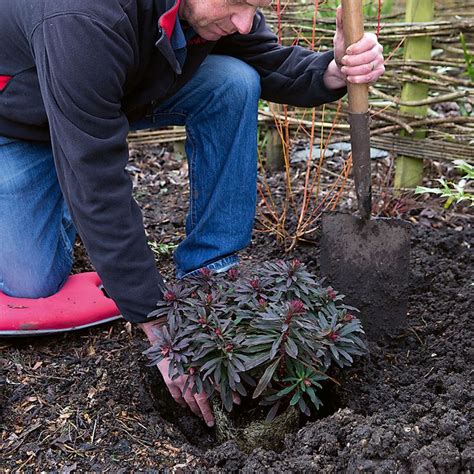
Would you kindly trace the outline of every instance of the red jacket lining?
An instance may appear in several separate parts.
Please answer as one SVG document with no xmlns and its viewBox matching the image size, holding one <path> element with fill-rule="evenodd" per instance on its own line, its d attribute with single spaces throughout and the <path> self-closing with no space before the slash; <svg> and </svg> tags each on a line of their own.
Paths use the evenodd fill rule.
<svg viewBox="0 0 474 474">
<path fill-rule="evenodd" d="M 167 37 L 171 40 L 171 36 L 172 36 L 177 17 L 180 0 L 177 0 L 174 6 L 162 15 L 159 20 L 159 24 L 164 30 Z"/>
<path fill-rule="evenodd" d="M 12 76 L 0 75 L 0 92 L 4 89 L 10 80 L 11 80 Z"/>
</svg>

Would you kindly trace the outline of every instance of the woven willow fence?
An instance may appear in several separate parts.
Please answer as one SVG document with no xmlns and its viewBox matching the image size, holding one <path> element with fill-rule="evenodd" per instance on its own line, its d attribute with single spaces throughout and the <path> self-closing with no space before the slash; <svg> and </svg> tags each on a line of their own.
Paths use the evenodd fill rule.
<svg viewBox="0 0 474 474">
<path fill-rule="evenodd" d="M 474 6 L 471 0 L 443 0 L 436 4 L 435 22 L 410 24 L 404 22 L 403 6 L 380 18 L 366 18 L 366 31 L 375 31 L 380 28 L 379 38 L 385 49 L 386 71 L 375 86 L 370 86 L 371 126 L 372 144 L 395 155 L 403 153 L 418 158 L 442 160 L 463 159 L 474 163 L 474 83 L 466 72 L 466 61 L 460 38 L 462 32 L 469 52 L 474 59 Z M 275 32 L 279 32 L 283 44 L 298 44 L 309 47 L 312 37 L 315 2 L 278 2 L 274 0 L 273 6 L 265 12 L 268 23 Z M 348 139 L 346 104 L 344 99 L 341 108 L 336 104 L 329 104 L 316 110 L 315 124 L 326 136 L 331 130 L 331 142 Z M 285 121 L 295 129 L 312 126 L 311 111 L 289 107 L 284 116 L 281 108 L 264 107 L 259 113 L 259 121 L 270 126 L 277 121 Z M 331 48 L 335 27 L 334 10 L 327 8 L 326 2 L 320 0 L 315 32 L 315 50 L 325 51 Z M 184 128 L 175 127 L 170 129 L 130 133 L 129 139 L 131 144 L 155 144 L 185 140 Z M 433 43 L 432 59 L 425 61 L 406 61 L 403 57 L 403 45 L 407 38 L 430 35 Z M 421 82 L 429 85 L 429 97 L 421 101 L 407 103 L 400 100 L 401 86 L 406 81 Z M 427 117 L 415 117 L 403 114 L 398 108 L 403 105 L 430 105 Z M 426 131 L 426 138 L 421 141 L 410 138 L 415 130 Z M 405 131 L 404 137 L 399 134 L 401 130 Z"/>
</svg>

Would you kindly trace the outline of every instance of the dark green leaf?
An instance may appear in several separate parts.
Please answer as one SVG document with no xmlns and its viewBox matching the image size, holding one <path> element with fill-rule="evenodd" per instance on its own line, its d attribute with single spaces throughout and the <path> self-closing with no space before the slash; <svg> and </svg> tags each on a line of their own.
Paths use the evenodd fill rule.
<svg viewBox="0 0 474 474">
<path fill-rule="evenodd" d="M 269 411 L 266 417 L 265 421 L 269 422 L 273 420 L 275 417 L 278 411 L 278 409 L 280 405 L 280 401 L 279 401 L 275 403 Z"/>
<path fill-rule="evenodd" d="M 245 388 L 241 383 L 237 383 L 236 386 L 237 392 L 244 397 L 247 396 L 247 392 Z"/>
<path fill-rule="evenodd" d="M 298 355 L 298 348 L 292 338 L 288 338 L 285 344 L 285 349 L 288 355 L 293 358 L 296 359 Z"/>
<path fill-rule="evenodd" d="M 294 384 L 281 390 L 276 394 L 280 397 L 282 397 L 290 393 L 294 390 L 297 385 L 298 384 Z"/>
<path fill-rule="evenodd" d="M 251 358 L 251 361 L 246 364 L 245 365 L 246 369 L 249 370 L 261 365 L 267 361 L 270 357 L 271 356 L 267 353 L 263 353 L 265 354 L 260 354 Z"/>
<path fill-rule="evenodd" d="M 298 402 L 301 396 L 301 392 L 297 390 L 290 401 L 290 405 L 293 406 Z"/>
<path fill-rule="evenodd" d="M 317 397 L 313 388 L 312 387 L 308 387 L 307 392 L 310 397 L 311 400 L 317 409 L 319 409 L 319 408 L 322 404 L 321 400 Z"/>
<path fill-rule="evenodd" d="M 300 410 L 307 416 L 311 415 L 310 414 L 310 411 L 303 398 L 301 398 L 303 397 L 299 398 L 298 402 Z"/>
<path fill-rule="evenodd" d="M 283 336 L 283 334 L 281 334 L 281 335 L 273 344 L 270 353 L 270 359 L 272 359 L 275 357 L 278 350 L 282 342 Z"/>
<path fill-rule="evenodd" d="M 269 384 L 278 365 L 280 363 L 281 357 L 279 357 L 270 365 L 267 368 L 259 381 L 257 386 L 253 394 L 253 398 L 257 398 L 266 388 Z"/>
<path fill-rule="evenodd" d="M 220 360 L 222 360 L 222 356 L 211 359 L 212 360 L 207 361 L 204 365 L 201 366 L 200 371 L 203 372 L 210 368 L 215 368 L 215 367 Z"/>
<path fill-rule="evenodd" d="M 349 353 L 339 347 L 339 353 L 344 357 L 351 363 L 353 363 L 353 359 L 352 358 L 349 354 Z"/>
</svg>

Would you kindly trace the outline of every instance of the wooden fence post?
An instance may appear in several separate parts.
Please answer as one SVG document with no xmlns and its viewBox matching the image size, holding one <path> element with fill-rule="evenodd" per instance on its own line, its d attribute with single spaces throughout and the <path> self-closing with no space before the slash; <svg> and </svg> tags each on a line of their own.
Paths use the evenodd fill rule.
<svg viewBox="0 0 474 474">
<path fill-rule="evenodd" d="M 419 159 L 407 156 L 400 156 L 396 159 L 395 182 L 395 188 L 413 188 L 422 183 L 423 173 L 423 161 Z M 406 22 L 409 23 L 434 21 L 435 0 L 406 0 Z M 432 42 L 431 36 L 427 36 L 408 38 L 404 45 L 404 60 L 431 60 Z M 430 87 L 426 84 L 418 82 L 407 82 L 403 85 L 401 96 L 401 101 L 413 101 L 427 98 Z M 416 116 L 427 116 L 428 106 L 424 106 L 401 106 L 399 112 Z M 415 131 L 411 136 L 422 139 L 426 135 L 424 131 Z"/>
<path fill-rule="evenodd" d="M 285 163 L 283 145 L 280 135 L 276 127 L 272 124 L 268 124 L 268 128 L 265 130 L 263 144 L 264 142 L 263 150 L 265 157 L 265 169 L 269 171 L 283 171 L 285 168 Z M 271 104 L 271 109 L 277 115 L 281 114 L 282 110 L 281 104 Z"/>
<path fill-rule="evenodd" d="M 269 171 L 281 171 L 285 169 L 285 164 L 283 152 L 283 147 L 280 135 L 275 127 L 270 126 L 265 133 L 265 142 L 264 151 L 266 159 L 265 162 L 265 168 Z"/>
</svg>

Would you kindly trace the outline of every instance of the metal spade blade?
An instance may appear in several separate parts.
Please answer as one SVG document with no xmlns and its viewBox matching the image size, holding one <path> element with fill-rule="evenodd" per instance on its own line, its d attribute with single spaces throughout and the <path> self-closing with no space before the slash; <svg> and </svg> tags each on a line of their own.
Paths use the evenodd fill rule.
<svg viewBox="0 0 474 474">
<path fill-rule="evenodd" d="M 410 248 L 410 223 L 397 219 L 377 219 L 365 220 L 352 215 L 341 213 L 332 213 L 323 215 L 320 264 L 322 273 L 336 290 L 346 295 L 347 303 L 359 308 L 363 327 L 369 338 L 376 340 L 386 335 L 400 334 L 406 326 L 408 295 Z"/>
</svg>

